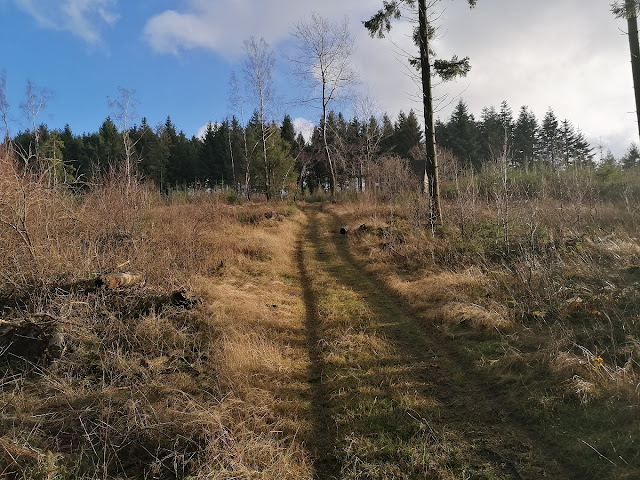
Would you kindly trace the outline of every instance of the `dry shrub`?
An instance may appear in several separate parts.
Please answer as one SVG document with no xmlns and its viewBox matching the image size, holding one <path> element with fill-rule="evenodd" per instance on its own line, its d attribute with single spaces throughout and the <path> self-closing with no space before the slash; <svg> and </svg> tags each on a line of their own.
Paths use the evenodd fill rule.
<svg viewBox="0 0 640 480">
<path fill-rule="evenodd" d="M 58 356 L 16 360 L 0 346 L 0 405 L 0 476 L 11 478 L 228 478 L 232 475 L 259 478 L 311 478 L 310 462 L 296 433 L 307 428 L 297 419 L 304 404 L 283 398 L 284 386 L 290 375 L 304 377 L 306 361 L 288 345 L 300 332 L 301 305 L 296 290 L 283 275 L 294 276 L 293 246 L 298 227 L 285 219 L 292 214 L 291 208 L 269 205 L 228 206 L 215 195 L 203 195 L 194 202 L 166 205 L 150 186 L 122 180 L 116 175 L 108 176 L 101 185 L 75 195 L 63 188 L 50 188 L 35 177 L 22 176 L 9 158 L 0 159 L 0 299 L 7 322 L 27 315 L 31 322 L 51 322 L 64 341 Z M 126 270 L 142 275 L 147 282 L 119 290 L 101 290 L 91 281 L 96 275 Z M 172 292 L 180 288 L 188 298 L 196 295 L 201 302 L 172 302 Z M 235 296 L 225 296 L 222 280 L 238 287 Z M 247 215 L 260 220 L 245 224 L 238 217 Z M 266 292 L 256 275 L 271 285 Z M 227 303 L 217 311 L 219 295 Z"/>
<path fill-rule="evenodd" d="M 475 330 L 496 329 L 508 335 L 501 340 L 512 345 L 520 359 L 512 365 L 515 371 L 540 362 L 548 366 L 557 385 L 574 377 L 559 374 L 560 354 L 578 344 L 605 357 L 604 367 L 575 373 L 579 378 L 596 386 L 597 391 L 634 399 L 640 378 L 636 372 L 638 350 L 633 348 L 640 337 L 640 297 L 638 293 L 640 254 L 640 232 L 635 212 L 625 204 L 598 198 L 587 177 L 533 175 L 509 180 L 506 191 L 481 175 L 466 176 L 459 173 L 458 184 L 452 176 L 449 191 L 443 201 L 445 223 L 433 231 L 425 220 L 429 202 L 417 197 L 397 196 L 385 204 L 366 201 L 332 208 L 342 223 L 356 228 L 362 224 L 379 226 L 349 236 L 352 250 L 367 268 L 410 304 L 417 314 L 431 322 Z M 584 400 L 589 390 L 582 382 L 582 389 L 570 387 Z M 585 301 L 575 308 L 569 301 L 574 297 Z M 580 190 L 585 181 L 588 188 Z"/>
<path fill-rule="evenodd" d="M 489 310 L 476 304 L 455 303 L 455 302 L 441 309 L 445 322 L 453 324 L 459 324 L 469 322 L 473 327 L 481 330 L 496 329 L 503 329 L 510 326 L 510 322 L 505 319 L 503 315 L 494 310 Z"/>
</svg>

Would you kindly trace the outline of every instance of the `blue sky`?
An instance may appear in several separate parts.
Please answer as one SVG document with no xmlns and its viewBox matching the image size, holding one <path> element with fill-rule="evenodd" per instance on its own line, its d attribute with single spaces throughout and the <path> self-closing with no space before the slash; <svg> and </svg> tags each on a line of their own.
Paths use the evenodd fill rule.
<svg viewBox="0 0 640 480">
<path fill-rule="evenodd" d="M 291 25 L 310 15 L 309 4 L 330 20 L 348 19 L 356 46 L 353 63 L 360 74 L 360 89 L 373 99 L 376 111 L 396 115 L 400 109 L 420 111 L 416 88 L 401 52 L 411 50 L 411 23 L 400 22 L 388 40 L 370 39 L 360 23 L 379 8 L 383 0 L 327 0 L 313 3 L 294 0 L 41 0 L 0 0 L 0 69 L 7 70 L 7 91 L 13 119 L 12 134 L 27 127 L 19 112 L 27 80 L 56 94 L 37 120 L 57 129 L 68 123 L 75 133 L 95 132 L 109 113 L 106 97 L 117 97 L 119 86 L 136 91 L 138 117 L 146 116 L 151 126 L 163 122 L 167 115 L 188 135 L 193 135 L 209 121 L 218 121 L 228 115 L 228 82 L 231 70 L 241 71 L 242 42 L 251 36 L 265 37 L 277 55 L 276 88 L 281 101 L 275 115 L 279 120 L 286 110 L 294 118 L 316 120 L 319 112 L 290 103 L 302 95 L 281 53 L 290 48 Z M 436 3 L 441 25 L 436 50 L 443 55 L 471 56 L 472 71 L 466 79 L 436 87 L 436 97 L 441 98 L 439 115 L 446 120 L 459 97 L 465 100 L 477 118 L 483 106 L 498 105 L 505 99 L 516 113 L 521 105 L 528 105 L 540 120 L 550 106 L 560 119 L 569 118 L 592 142 L 620 156 L 637 136 L 627 40 L 622 31 L 627 25 L 609 14 L 609 1 L 593 0 L 480 0 L 476 9 L 470 11 L 464 0 L 443 0 Z"/>
</svg>

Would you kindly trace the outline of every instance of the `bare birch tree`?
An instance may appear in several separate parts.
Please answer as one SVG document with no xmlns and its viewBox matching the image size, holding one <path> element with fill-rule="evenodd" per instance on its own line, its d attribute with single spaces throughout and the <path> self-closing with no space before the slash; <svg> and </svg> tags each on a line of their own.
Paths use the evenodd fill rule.
<svg viewBox="0 0 640 480">
<path fill-rule="evenodd" d="M 330 187 L 332 197 L 334 197 L 337 183 L 336 165 L 331 153 L 327 132 L 328 126 L 327 117 L 333 104 L 348 97 L 351 89 L 357 81 L 357 72 L 349 61 L 354 49 L 354 42 L 348 27 L 346 18 L 338 23 L 332 23 L 318 14 L 314 12 L 309 20 L 302 21 L 294 25 L 292 34 L 296 42 L 297 54 L 294 58 L 290 59 L 294 66 L 294 72 L 310 85 L 310 93 L 305 102 L 320 104 L 322 115 L 322 126 L 321 131 L 324 151 L 330 174 L 331 183 Z"/>
<path fill-rule="evenodd" d="M 260 138 L 259 142 L 262 148 L 262 154 L 264 166 L 265 189 L 267 200 L 271 199 L 272 187 L 270 183 L 269 166 L 267 150 L 267 141 L 272 133 L 267 117 L 270 111 L 274 97 L 274 91 L 272 75 L 275 67 L 275 56 L 266 41 L 262 38 L 258 41 L 254 36 L 244 42 L 244 49 L 246 56 L 243 66 L 248 91 L 254 103 L 258 118 Z"/>
<path fill-rule="evenodd" d="M 115 100 L 108 99 L 107 103 L 113 114 L 119 128 L 122 136 L 125 155 L 125 171 L 128 189 L 131 188 L 133 176 L 135 171 L 136 155 L 135 147 L 142 135 L 134 142 L 130 135 L 137 109 L 137 101 L 135 98 L 135 90 L 129 90 L 122 87 L 118 87 L 119 95 Z"/>
<path fill-rule="evenodd" d="M 27 80 L 25 95 L 25 101 L 20 104 L 20 108 L 29 126 L 30 131 L 33 137 L 33 145 L 29 145 L 27 152 L 19 152 L 26 166 L 32 158 L 38 159 L 39 145 L 39 132 L 37 124 L 37 120 L 39 115 L 53 97 L 53 92 L 49 89 L 43 87 L 39 87 L 33 84 L 32 80 Z"/>
<path fill-rule="evenodd" d="M 9 118 L 10 106 L 8 102 L 6 93 L 7 83 L 7 74 L 5 69 L 0 72 L 0 118 L 2 122 L 4 129 L 3 142 L 8 151 L 9 148 L 10 140 Z"/>
</svg>

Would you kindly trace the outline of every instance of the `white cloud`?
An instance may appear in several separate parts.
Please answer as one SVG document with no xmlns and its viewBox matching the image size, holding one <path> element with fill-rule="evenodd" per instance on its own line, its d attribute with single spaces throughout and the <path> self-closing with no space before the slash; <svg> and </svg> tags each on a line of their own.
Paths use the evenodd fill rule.
<svg viewBox="0 0 640 480">
<path fill-rule="evenodd" d="M 633 114 L 634 106 L 627 40 L 620 30 L 626 27 L 623 21 L 614 19 L 609 10 L 609 2 L 587 2 L 580 0 L 521 2 L 510 0 L 481 0 L 475 9 L 469 10 L 467 1 L 441 1 L 437 7 L 442 9 L 440 38 L 435 44 L 436 51 L 444 58 L 454 54 L 471 57 L 472 70 L 467 78 L 436 86 L 435 97 L 448 96 L 440 105 L 439 117 L 447 119 L 458 98 L 463 98 L 477 118 L 484 106 L 497 106 L 505 99 L 516 113 L 521 105 L 530 106 L 539 120 L 550 106 L 560 119 L 568 118 L 594 144 L 600 142 L 619 156 L 631 140 L 637 140 L 637 128 Z M 278 51 L 286 47 L 292 23 L 309 16 L 309 3 L 290 0 L 185 0 L 182 11 L 168 10 L 149 19 L 144 30 L 144 38 L 155 52 L 178 55 L 187 50 L 199 48 L 209 50 L 231 62 L 236 62 L 242 54 L 242 42 L 250 36 L 263 37 Z M 347 14 L 356 44 L 355 65 L 360 72 L 362 81 L 382 109 L 393 116 L 401 109 L 422 112 L 419 91 L 404 54 L 415 51 L 411 38 L 412 23 L 396 23 L 387 39 L 371 39 L 361 23 L 382 6 L 382 0 L 327 0 L 314 5 L 320 14 L 334 20 Z"/>
<path fill-rule="evenodd" d="M 315 128 L 315 124 L 311 121 L 305 118 L 299 117 L 293 120 L 293 124 L 296 134 L 302 134 L 303 138 L 308 142 L 310 141 L 312 135 Z"/>
<path fill-rule="evenodd" d="M 156 53 L 177 54 L 182 51 L 197 48 L 209 49 L 226 58 L 233 58 L 242 53 L 242 42 L 251 36 L 262 37 L 270 44 L 278 43 L 289 35 L 292 23 L 310 15 L 309 5 L 304 2 L 288 0 L 263 0 L 259 2 L 252 0 L 186 0 L 186 6 L 183 11 L 167 10 L 151 18 L 145 26 L 143 37 Z M 328 0 L 313 6 L 315 11 L 330 18 L 340 11 L 339 16 L 348 15 L 357 21 L 365 19 L 366 15 L 375 12 L 380 6 L 378 0 L 342 0 Z"/>
<path fill-rule="evenodd" d="M 609 10 L 609 2 L 586 2 L 582 0 L 515 2 L 511 0 L 498 0 L 491 2 L 479 1 L 476 9 L 470 11 L 457 1 L 446 13 L 447 30 L 435 47 L 444 56 L 455 54 L 471 57 L 472 69 L 468 77 L 455 83 L 441 86 L 437 91 L 456 96 L 459 92 L 477 117 L 484 106 L 497 106 L 505 99 L 516 112 L 523 105 L 530 106 L 540 121 L 550 106 L 561 120 L 566 118 L 582 130 L 593 146 L 600 142 L 617 155 L 622 154 L 631 141 L 637 141 L 637 130 L 634 116 L 627 113 L 634 110 L 633 92 L 627 39 L 620 30 L 625 27 L 624 21 L 616 20 Z M 440 113 L 446 119 L 454 106 L 449 106 Z"/>
<path fill-rule="evenodd" d="M 195 136 L 201 140 L 204 140 L 206 133 L 209 128 L 210 125 L 214 130 L 220 125 L 216 122 L 207 122 L 207 123 L 199 128 L 198 129 Z"/>
<path fill-rule="evenodd" d="M 37 23 L 43 27 L 55 30 L 66 31 L 82 39 L 91 45 L 98 46 L 102 44 L 102 29 L 106 26 L 111 26 L 120 18 L 115 11 L 117 0 L 13 0 L 20 8 L 32 17 Z"/>
</svg>

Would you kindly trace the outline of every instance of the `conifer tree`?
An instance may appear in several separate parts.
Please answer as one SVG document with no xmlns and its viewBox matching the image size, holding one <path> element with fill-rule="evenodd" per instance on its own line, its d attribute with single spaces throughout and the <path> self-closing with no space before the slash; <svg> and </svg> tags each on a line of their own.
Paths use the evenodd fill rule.
<svg viewBox="0 0 640 480">
<path fill-rule="evenodd" d="M 538 131 L 538 123 L 534 114 L 529 110 L 527 106 L 521 106 L 519 114 L 514 126 L 513 137 L 513 163 L 517 166 L 527 169 L 532 166 L 538 151 L 537 139 Z"/>
<path fill-rule="evenodd" d="M 406 159 L 410 158 L 409 152 L 416 146 L 420 146 L 423 136 L 415 111 L 411 109 L 408 115 L 401 111 L 395 124 L 393 136 L 393 151 L 399 156 Z"/>
<path fill-rule="evenodd" d="M 629 42 L 635 98 L 635 104 L 639 133 L 640 131 L 640 46 L 638 30 L 638 24 L 637 19 L 640 8 L 640 2 L 637 0 L 621 0 L 612 4 L 612 11 L 617 18 L 626 18 L 627 22 Z"/>
<path fill-rule="evenodd" d="M 626 170 L 638 167 L 640 166 L 640 151 L 636 143 L 632 143 L 625 154 L 622 158 L 622 167 Z"/>
<path fill-rule="evenodd" d="M 402 18 L 403 8 L 418 9 L 412 12 L 413 16 L 418 18 L 418 27 L 414 34 L 414 39 L 420 52 L 419 56 L 410 59 L 410 63 L 416 67 L 421 72 L 422 96 L 423 101 L 426 155 L 425 174 L 425 193 L 429 193 L 432 226 L 442 222 L 442 213 L 440 202 L 439 172 L 436 151 L 435 122 L 433 110 L 432 81 L 432 69 L 445 80 L 449 80 L 459 76 L 464 76 L 470 69 L 468 57 L 460 60 L 455 56 L 448 61 L 438 59 L 431 65 L 432 50 L 430 43 L 435 31 L 428 18 L 427 5 L 426 0 L 384 0 L 382 8 L 364 24 L 371 36 L 382 38 L 391 30 L 391 20 Z M 477 0 L 467 0 L 471 8 L 476 5 Z"/>
<path fill-rule="evenodd" d="M 465 102 L 460 100 L 452 113 L 449 121 L 446 125 L 443 131 L 442 146 L 450 150 L 452 153 L 461 164 L 468 167 L 471 166 L 478 171 L 483 163 L 479 151 L 479 129 L 474 117 L 469 111 Z"/>
<path fill-rule="evenodd" d="M 545 115 L 540 128 L 538 138 L 540 153 L 542 160 L 554 170 L 558 170 L 558 164 L 561 147 L 561 141 L 560 136 L 559 123 L 555 114 L 551 108 L 549 108 Z"/>
</svg>

